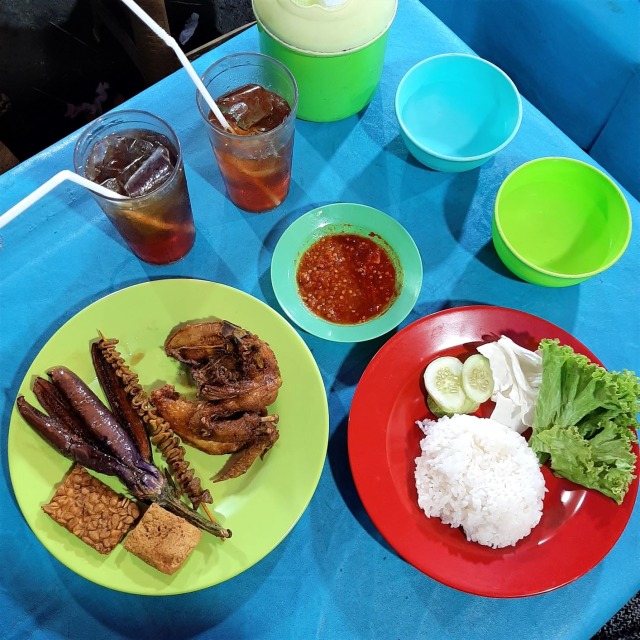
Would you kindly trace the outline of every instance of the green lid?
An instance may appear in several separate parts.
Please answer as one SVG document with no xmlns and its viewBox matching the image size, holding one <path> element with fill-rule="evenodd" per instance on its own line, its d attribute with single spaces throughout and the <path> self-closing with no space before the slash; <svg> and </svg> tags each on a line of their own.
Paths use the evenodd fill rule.
<svg viewBox="0 0 640 640">
<path fill-rule="evenodd" d="M 397 7 L 398 0 L 252 0 L 254 14 L 262 27 L 273 37 L 288 46 L 306 52 L 320 54 L 336 54 L 364 47 L 384 33 L 392 23 Z"/>
</svg>

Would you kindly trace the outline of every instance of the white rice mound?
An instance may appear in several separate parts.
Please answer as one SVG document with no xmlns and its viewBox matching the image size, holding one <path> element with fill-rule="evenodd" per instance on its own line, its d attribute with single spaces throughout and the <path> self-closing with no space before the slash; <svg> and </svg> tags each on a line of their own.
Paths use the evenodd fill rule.
<svg viewBox="0 0 640 640">
<path fill-rule="evenodd" d="M 437 517 L 454 528 L 462 527 L 468 540 L 495 548 L 507 547 L 527 536 L 540 520 L 544 495 L 546 488 L 536 455 L 521 435 L 496 421 L 469 415 L 456 415 L 435 421 L 427 420 L 417 423 L 426 436 L 420 441 L 422 453 L 416 460 L 415 478 L 419 505 L 428 517 Z"/>
</svg>

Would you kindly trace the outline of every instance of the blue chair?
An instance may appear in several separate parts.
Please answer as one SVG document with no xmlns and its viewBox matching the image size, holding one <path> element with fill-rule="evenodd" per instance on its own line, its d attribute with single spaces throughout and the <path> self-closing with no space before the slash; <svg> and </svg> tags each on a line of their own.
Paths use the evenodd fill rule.
<svg viewBox="0 0 640 640">
<path fill-rule="evenodd" d="M 502 68 L 513 80 L 522 94 L 636 197 L 640 197 L 640 2 L 636 0 L 496 0 L 422 0 L 423 4 L 448 26 L 478 54 Z"/>
</svg>

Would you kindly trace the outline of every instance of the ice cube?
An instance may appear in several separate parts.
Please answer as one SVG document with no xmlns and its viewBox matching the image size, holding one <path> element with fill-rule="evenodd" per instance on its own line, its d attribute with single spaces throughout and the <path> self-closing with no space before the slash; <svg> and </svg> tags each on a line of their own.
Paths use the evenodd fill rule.
<svg viewBox="0 0 640 640">
<path fill-rule="evenodd" d="M 119 181 L 115 178 L 109 178 L 99 183 L 104 187 L 125 196 L 127 195 Z"/>
<path fill-rule="evenodd" d="M 138 197 L 149 193 L 155 190 L 165 182 L 171 174 L 174 167 L 170 159 L 170 154 L 166 147 L 159 145 L 153 152 L 149 158 L 133 173 L 124 186 L 125 193 L 131 197 Z"/>
<path fill-rule="evenodd" d="M 132 138 L 127 136 L 126 141 L 126 147 L 123 151 L 120 161 L 119 169 L 118 180 L 125 190 L 128 182 L 135 173 L 153 153 L 157 145 L 151 141 L 138 137 Z"/>
<path fill-rule="evenodd" d="M 115 134 L 108 136 L 97 144 L 106 144 L 107 146 L 102 160 L 103 170 L 111 169 L 117 171 L 121 171 L 123 167 L 130 163 L 128 151 L 129 145 L 129 140 L 126 136 Z"/>
<path fill-rule="evenodd" d="M 105 160 L 110 151 L 109 147 L 109 143 L 106 138 L 95 143 L 91 150 L 86 162 L 86 166 L 85 171 L 87 178 L 95 182 L 100 183 L 108 179 L 116 176 L 117 172 L 110 170 L 106 167 Z"/>
<path fill-rule="evenodd" d="M 143 164 L 150 156 L 152 152 L 151 152 L 146 156 L 142 156 L 134 159 L 119 172 L 117 178 L 123 188 L 135 173 Z"/>
<path fill-rule="evenodd" d="M 246 131 L 272 112 L 272 102 L 269 98 L 269 93 L 261 86 L 254 84 L 249 84 L 239 88 L 218 98 L 217 102 L 223 114 L 227 116 L 235 122 L 242 130 Z"/>
<path fill-rule="evenodd" d="M 112 178 L 118 178 L 122 170 L 131 162 L 128 151 L 129 147 L 129 139 L 125 136 L 117 134 L 112 134 L 96 142 L 91 150 L 86 166 L 86 174 L 88 178 L 98 183 L 101 183 Z"/>
<path fill-rule="evenodd" d="M 156 146 L 150 141 L 137 137 L 133 139 L 129 138 L 129 142 L 127 152 L 130 161 L 141 158 L 145 159 L 151 156 Z"/>
</svg>

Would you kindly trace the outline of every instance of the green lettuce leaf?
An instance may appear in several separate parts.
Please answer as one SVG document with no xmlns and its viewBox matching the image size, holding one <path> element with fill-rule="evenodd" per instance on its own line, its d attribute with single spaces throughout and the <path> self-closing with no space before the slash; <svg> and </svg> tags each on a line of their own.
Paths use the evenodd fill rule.
<svg viewBox="0 0 640 640">
<path fill-rule="evenodd" d="M 636 439 L 635 430 L 639 427 L 638 416 L 640 409 L 640 380 L 632 371 L 609 372 L 566 346 L 561 346 L 557 340 L 541 340 L 540 347 L 543 358 L 542 379 L 536 406 L 536 413 L 529 443 L 542 464 L 550 459 L 550 465 L 555 474 L 599 491 L 621 503 L 634 476 L 635 460 L 632 444 Z"/>
<path fill-rule="evenodd" d="M 588 440 L 581 436 L 576 426 L 562 427 L 556 425 L 536 435 L 536 450 L 550 454 L 551 458 L 550 466 L 556 475 L 569 479 L 583 486 L 597 490 L 613 499 L 620 505 L 634 476 L 635 455 L 631 450 L 632 431 L 626 427 L 621 428 L 609 420 L 600 432 Z"/>
</svg>

